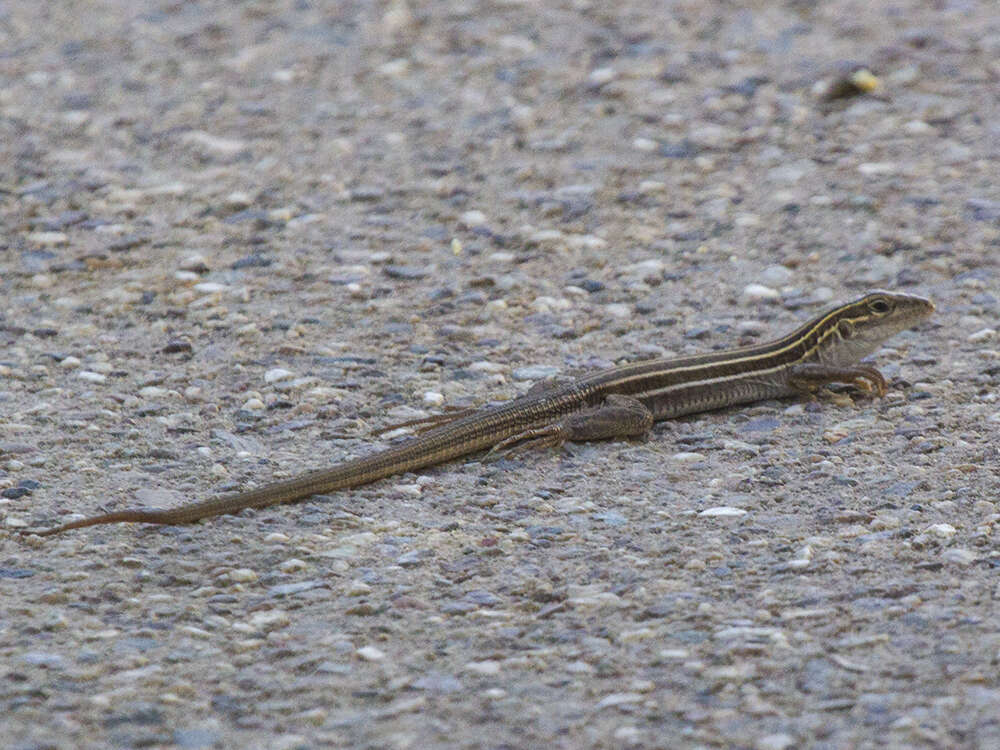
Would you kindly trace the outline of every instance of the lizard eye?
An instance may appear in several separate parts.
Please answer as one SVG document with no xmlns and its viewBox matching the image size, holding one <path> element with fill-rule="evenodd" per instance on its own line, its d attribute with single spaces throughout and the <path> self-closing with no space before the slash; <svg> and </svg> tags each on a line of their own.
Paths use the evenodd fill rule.
<svg viewBox="0 0 1000 750">
<path fill-rule="evenodd" d="M 872 312 L 882 315 L 890 312 L 891 307 L 889 302 L 883 298 L 876 298 L 869 303 L 869 307 Z"/>
</svg>

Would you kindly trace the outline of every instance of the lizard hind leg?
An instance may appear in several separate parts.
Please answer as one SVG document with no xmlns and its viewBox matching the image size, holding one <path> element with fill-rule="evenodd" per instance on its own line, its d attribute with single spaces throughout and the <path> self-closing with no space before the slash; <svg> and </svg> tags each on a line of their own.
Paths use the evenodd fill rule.
<svg viewBox="0 0 1000 750">
<path fill-rule="evenodd" d="M 468 408 L 457 408 L 442 414 L 432 415 L 389 425 L 376 430 L 372 433 L 378 436 L 398 429 L 416 427 L 415 433 L 419 434 L 451 422 L 479 411 L 478 406 Z"/>
<path fill-rule="evenodd" d="M 581 442 L 617 438 L 634 437 L 647 433 L 653 423 L 653 416 L 647 407 L 638 400 L 629 396 L 614 394 L 608 396 L 601 405 L 570 414 L 554 422 L 520 432 L 501 441 L 492 447 L 487 455 L 492 456 L 505 450 L 507 456 L 512 455 L 508 449 L 517 446 L 516 450 L 557 447 L 568 441 Z"/>
</svg>

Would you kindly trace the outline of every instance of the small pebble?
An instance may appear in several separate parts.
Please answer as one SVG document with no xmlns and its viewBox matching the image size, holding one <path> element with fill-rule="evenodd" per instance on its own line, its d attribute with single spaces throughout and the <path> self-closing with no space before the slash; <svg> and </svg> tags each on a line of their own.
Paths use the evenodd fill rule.
<svg viewBox="0 0 1000 750">
<path fill-rule="evenodd" d="M 229 579 L 234 582 L 241 583 L 246 583 L 258 581 L 258 575 L 254 570 L 246 568 L 236 569 L 229 572 Z"/>
<path fill-rule="evenodd" d="M 227 285 L 216 282 L 203 282 L 194 285 L 194 289 L 199 292 L 205 294 L 209 294 L 221 292 L 228 289 Z"/>
<path fill-rule="evenodd" d="M 210 270 L 203 255 L 195 254 L 185 257 L 180 263 L 178 267 L 181 270 L 197 273 L 204 273 Z"/>
<path fill-rule="evenodd" d="M 701 517 L 737 517 L 745 515 L 749 512 L 739 508 L 728 506 L 716 506 L 705 509 L 697 514 Z"/>
<path fill-rule="evenodd" d="M 356 597 L 361 596 L 365 596 L 371 593 L 372 587 L 368 584 L 358 580 L 356 580 L 351 582 L 346 591 L 346 595 Z"/>
<path fill-rule="evenodd" d="M 940 523 L 938 524 L 933 524 L 926 529 L 926 533 L 932 534 L 941 538 L 947 539 L 955 535 L 956 531 L 955 527 L 946 523 Z"/>
<path fill-rule="evenodd" d="M 741 294 L 744 302 L 774 301 L 780 299 L 780 291 L 761 284 L 750 284 L 744 287 Z"/>
<path fill-rule="evenodd" d="M 66 233 L 55 231 L 48 231 L 46 232 L 32 232 L 27 236 L 28 241 L 36 245 L 47 247 L 59 246 L 68 244 L 68 237 Z"/>
<path fill-rule="evenodd" d="M 286 611 L 278 609 L 257 612 L 252 615 L 249 622 L 255 629 L 259 630 L 268 631 L 287 626 L 291 623 L 291 619 L 289 615 Z"/>
<path fill-rule="evenodd" d="M 286 573 L 300 572 L 309 568 L 308 563 L 298 558 L 291 558 L 279 564 L 278 568 L 281 572 Z"/>
<path fill-rule="evenodd" d="M 516 368 L 511 374 L 513 379 L 520 382 L 529 381 L 540 381 L 557 376 L 560 372 L 559 367 L 544 365 L 534 365 Z"/>
<path fill-rule="evenodd" d="M 294 373 L 288 370 L 280 368 L 274 368 L 265 372 L 264 377 L 265 382 L 269 384 L 286 380 L 294 376 Z"/>
<path fill-rule="evenodd" d="M 77 377 L 88 382 L 97 383 L 103 383 L 107 381 L 107 376 L 103 374 L 87 370 L 78 371 Z"/>
<path fill-rule="evenodd" d="M 970 565 L 978 559 L 978 555 L 974 552 L 970 550 L 962 548 L 952 548 L 945 550 L 942 554 L 942 558 L 947 561 L 961 565 Z"/>
<path fill-rule="evenodd" d="M 785 266 L 776 264 L 768 267 L 760 274 L 760 279 L 764 284 L 776 286 L 782 286 L 788 284 L 792 278 L 792 271 Z"/>
<path fill-rule="evenodd" d="M 996 334 L 996 330 L 991 328 L 985 328 L 970 334 L 967 338 L 968 343 L 979 343 L 993 339 Z"/>
<path fill-rule="evenodd" d="M 471 662 L 465 665 L 465 671 L 486 676 L 491 676 L 499 674 L 501 665 L 498 661 L 488 660 L 487 661 Z"/>
<path fill-rule="evenodd" d="M 898 167 L 895 163 L 887 162 L 867 162 L 860 164 L 857 168 L 862 175 L 869 176 L 881 176 L 892 175 L 897 172 Z"/>
<path fill-rule="evenodd" d="M 365 646 L 357 649 L 356 654 L 362 659 L 366 661 L 379 661 L 385 658 L 385 653 L 376 647 L 372 646 Z"/>
<path fill-rule="evenodd" d="M 674 460 L 681 463 L 695 463 L 703 460 L 705 456 L 701 453 L 689 451 L 675 453 L 671 458 Z"/>
<path fill-rule="evenodd" d="M 487 222 L 486 215 L 481 211 L 477 210 L 471 210 L 463 213 L 460 218 L 460 223 L 467 228 L 473 228 L 485 226 Z"/>
<path fill-rule="evenodd" d="M 790 750 L 800 745 L 793 736 L 782 733 L 778 733 L 764 736 L 758 739 L 754 745 L 754 750 Z"/>
<path fill-rule="evenodd" d="M 588 76 L 588 84 L 597 87 L 602 86 L 614 80 L 617 76 L 616 71 L 610 67 L 603 67 L 592 70 Z"/>
</svg>

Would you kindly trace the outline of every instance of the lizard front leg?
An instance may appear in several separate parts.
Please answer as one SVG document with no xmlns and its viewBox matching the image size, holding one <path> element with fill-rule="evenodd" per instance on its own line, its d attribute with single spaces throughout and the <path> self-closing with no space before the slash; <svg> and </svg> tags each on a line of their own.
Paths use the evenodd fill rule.
<svg viewBox="0 0 1000 750">
<path fill-rule="evenodd" d="M 837 367 L 816 363 L 803 363 L 790 368 L 789 385 L 811 393 L 821 386 L 831 383 L 842 383 L 849 384 L 870 395 L 874 393 L 881 397 L 887 393 L 887 386 L 884 376 L 874 366 L 858 365 L 846 367 Z"/>
</svg>

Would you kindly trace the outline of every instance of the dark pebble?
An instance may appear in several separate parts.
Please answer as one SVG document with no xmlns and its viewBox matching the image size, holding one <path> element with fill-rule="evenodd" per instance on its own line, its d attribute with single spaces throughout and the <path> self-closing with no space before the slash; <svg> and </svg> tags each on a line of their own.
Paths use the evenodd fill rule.
<svg viewBox="0 0 1000 750">
<path fill-rule="evenodd" d="M 188 353 L 192 352 L 192 346 L 189 342 L 179 339 L 174 339 L 167 343 L 161 350 L 164 353 L 177 353 L 184 352 Z"/>
<path fill-rule="evenodd" d="M 84 93 L 74 92 L 63 96 L 62 103 L 63 110 L 88 110 L 92 108 L 94 104 L 92 95 Z"/>
<path fill-rule="evenodd" d="M 359 187 L 350 191 L 350 197 L 352 201 L 363 202 L 373 202 L 381 200 L 385 197 L 385 192 L 382 188 L 376 187 Z"/>
<path fill-rule="evenodd" d="M 31 494 L 31 489 L 24 487 L 11 487 L 3 490 L 0 494 L 3 498 L 10 499 L 18 499 Z"/>
<path fill-rule="evenodd" d="M 221 741 L 220 736 L 217 732 L 207 729 L 196 729 L 178 729 L 174 730 L 172 740 L 175 745 L 186 750 L 195 750 L 201 748 L 209 748 L 221 746 Z"/>
<path fill-rule="evenodd" d="M 759 432 L 770 431 L 780 427 L 782 423 L 777 419 L 773 417 L 760 417 L 748 421 L 739 427 L 741 432 Z"/>
<path fill-rule="evenodd" d="M 267 211 L 259 209 L 246 209 L 232 214 L 226 217 L 223 221 L 227 224 L 236 224 L 246 222 L 253 222 L 255 227 L 262 228 L 266 228 L 276 223 L 269 219 Z"/>
<path fill-rule="evenodd" d="M 693 158 L 698 155 L 699 151 L 698 147 L 687 139 L 674 143 L 665 143 L 660 146 L 659 152 L 661 156 L 674 159 L 688 159 Z"/>
<path fill-rule="evenodd" d="M 711 333 L 711 328 L 703 327 L 690 329 L 684 332 L 684 338 L 700 340 L 708 337 Z"/>
<path fill-rule="evenodd" d="M 407 280 L 416 280 L 425 278 L 428 274 L 426 268 L 422 267 L 395 265 L 388 265 L 383 269 L 385 274 L 391 278 Z"/>
<path fill-rule="evenodd" d="M 149 239 L 148 237 L 137 235 L 126 235 L 108 244 L 108 250 L 112 252 L 122 252 L 130 250 L 148 243 Z"/>
<path fill-rule="evenodd" d="M 45 250 L 33 250 L 21 252 L 21 259 L 23 264 L 23 268 L 26 272 L 35 273 L 47 270 L 48 262 L 58 257 L 55 253 Z"/>
<path fill-rule="evenodd" d="M 30 577 L 34 575 L 34 571 L 26 569 L 0 567 L 0 578 L 11 579 L 21 579 Z"/>
<path fill-rule="evenodd" d="M 762 76 L 750 76 L 733 85 L 726 87 L 728 91 L 742 95 L 748 98 L 753 97 L 759 87 L 769 82 L 769 78 Z"/>
<path fill-rule="evenodd" d="M 232 270 L 237 270 L 245 268 L 258 267 L 269 267 L 274 262 L 271 258 L 258 254 L 254 254 L 240 259 L 234 262 L 231 266 Z"/>
<path fill-rule="evenodd" d="M 991 221 L 1000 222 L 1000 201 L 974 198 L 966 201 L 966 208 L 971 212 L 973 220 L 982 221 Z"/>
<path fill-rule="evenodd" d="M 441 608 L 441 613 L 452 615 L 463 615 L 473 611 L 478 608 L 476 604 L 470 602 L 458 601 L 452 601 L 444 604 Z"/>
</svg>

